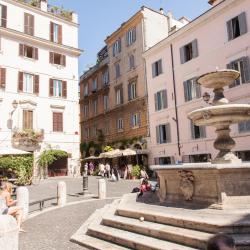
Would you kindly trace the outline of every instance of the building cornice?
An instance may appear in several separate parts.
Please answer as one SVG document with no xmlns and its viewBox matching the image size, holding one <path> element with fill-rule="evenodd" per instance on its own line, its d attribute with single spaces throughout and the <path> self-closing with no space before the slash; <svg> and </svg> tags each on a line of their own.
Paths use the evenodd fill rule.
<svg viewBox="0 0 250 250">
<path fill-rule="evenodd" d="M 66 23 L 67 24 L 77 27 L 79 27 L 79 24 L 65 19 L 54 14 L 49 12 L 46 12 L 37 7 L 31 5 L 27 3 L 16 0 L 2 0 L 4 1 L 11 4 L 15 5 L 28 10 L 31 11 L 36 12 L 34 13 L 40 14 L 55 20 Z"/>
<path fill-rule="evenodd" d="M 45 39 L 29 35 L 13 29 L 0 27 L 0 31 L 2 35 L 6 35 L 10 37 L 16 38 L 18 42 L 20 39 L 28 43 L 32 42 L 41 46 L 47 46 L 51 49 L 58 49 L 71 54 L 75 56 L 80 56 L 83 51 L 83 50 L 65 45 L 55 43 Z"/>
</svg>

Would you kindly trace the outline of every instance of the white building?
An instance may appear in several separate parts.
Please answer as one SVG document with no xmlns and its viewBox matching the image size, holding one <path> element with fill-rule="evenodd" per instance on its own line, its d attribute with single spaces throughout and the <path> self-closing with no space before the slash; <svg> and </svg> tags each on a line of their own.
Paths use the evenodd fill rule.
<svg viewBox="0 0 250 250">
<path fill-rule="evenodd" d="M 0 0 L 0 123 L 0 147 L 7 147 L 12 145 L 23 150 L 35 152 L 38 154 L 47 148 L 61 149 L 67 152 L 69 156 L 68 160 L 61 164 L 53 173 L 62 175 L 71 173 L 71 168 L 79 159 L 79 119 L 78 96 L 78 58 L 82 51 L 78 49 L 78 23 L 77 14 L 49 6 L 45 0 L 40 0 L 37 4 L 33 1 Z"/>
</svg>

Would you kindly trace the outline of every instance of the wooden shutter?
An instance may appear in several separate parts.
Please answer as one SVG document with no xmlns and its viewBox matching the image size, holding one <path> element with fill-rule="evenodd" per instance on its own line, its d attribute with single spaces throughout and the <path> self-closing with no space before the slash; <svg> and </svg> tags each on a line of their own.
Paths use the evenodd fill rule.
<svg viewBox="0 0 250 250">
<path fill-rule="evenodd" d="M 242 13 L 238 16 L 240 29 L 240 35 L 242 35 L 246 33 L 247 33 L 247 28 L 246 13 L 244 12 Z"/>
<path fill-rule="evenodd" d="M 159 60 L 158 63 L 158 75 L 162 73 L 163 72 L 162 69 L 162 60 Z"/>
<path fill-rule="evenodd" d="M 193 78 L 193 82 L 195 83 L 196 93 L 196 98 L 200 98 L 201 96 L 201 86 L 199 83 L 198 85 L 197 78 Z"/>
<path fill-rule="evenodd" d="M 128 100 L 131 100 L 131 84 L 129 84 L 128 87 Z"/>
<path fill-rule="evenodd" d="M 132 31 L 132 41 L 135 42 L 136 40 L 136 27 L 134 27 Z"/>
<path fill-rule="evenodd" d="M 189 100 L 188 93 L 188 88 L 187 84 L 188 86 L 188 81 L 184 81 L 183 83 L 184 91 L 185 102 L 187 102 Z"/>
<path fill-rule="evenodd" d="M 180 48 L 180 58 L 181 64 L 184 64 L 186 62 L 185 55 L 185 47 L 184 46 Z"/>
<path fill-rule="evenodd" d="M 63 130 L 63 114 L 58 112 L 53 112 L 53 131 L 56 132 L 62 132 Z"/>
<path fill-rule="evenodd" d="M 27 13 L 24 13 L 24 33 L 29 34 L 28 17 L 29 18 Z"/>
<path fill-rule="evenodd" d="M 6 28 L 7 24 L 7 6 L 3 5 L 2 6 L 2 14 L 1 12 L 2 16 L 2 27 Z"/>
<path fill-rule="evenodd" d="M 233 33 L 232 24 L 232 20 L 228 20 L 230 21 L 227 21 L 227 26 L 228 40 L 229 41 L 233 39 Z"/>
<path fill-rule="evenodd" d="M 34 75 L 34 94 L 37 94 L 38 96 L 39 92 L 39 75 Z"/>
<path fill-rule="evenodd" d="M 152 77 L 154 78 L 156 75 L 156 63 L 152 63 Z"/>
<path fill-rule="evenodd" d="M 66 66 L 66 56 L 65 55 L 61 55 L 61 62 L 62 60 L 61 64 L 62 66 Z"/>
<path fill-rule="evenodd" d="M 197 39 L 196 39 L 192 41 L 192 58 L 194 58 L 198 57 L 198 43 Z"/>
<path fill-rule="evenodd" d="M 49 62 L 52 64 L 54 64 L 54 53 L 53 52 L 49 52 Z"/>
<path fill-rule="evenodd" d="M 168 122 L 166 125 L 166 142 L 169 143 L 171 142 L 171 136 L 170 125 Z"/>
<path fill-rule="evenodd" d="M 50 22 L 50 41 L 54 42 L 54 23 L 52 22 Z"/>
<path fill-rule="evenodd" d="M 58 43 L 61 44 L 62 44 L 62 25 L 58 25 Z"/>
<path fill-rule="evenodd" d="M 32 15 L 30 15 L 29 31 L 29 34 L 33 36 L 34 34 L 34 16 Z"/>
<path fill-rule="evenodd" d="M 6 83 L 6 69 L 4 68 L 0 68 L 0 88 L 5 89 Z"/>
<path fill-rule="evenodd" d="M 119 38 L 118 41 L 118 51 L 121 52 L 121 38 Z"/>
<path fill-rule="evenodd" d="M 245 82 L 243 83 L 249 83 L 250 81 L 250 68 L 249 57 L 245 57 L 241 60 L 243 60 L 243 71 L 244 71 L 243 73 L 245 77 Z"/>
<path fill-rule="evenodd" d="M 38 48 L 33 47 L 33 58 L 37 60 L 38 60 Z"/>
<path fill-rule="evenodd" d="M 23 72 L 19 72 L 18 77 L 18 91 L 23 91 Z"/>
<path fill-rule="evenodd" d="M 157 143 L 160 143 L 160 126 L 156 126 L 156 139 Z"/>
<path fill-rule="evenodd" d="M 65 98 L 67 98 L 67 82 L 66 81 L 62 81 L 62 96 Z"/>
<path fill-rule="evenodd" d="M 31 110 L 23 110 L 23 129 L 33 129 L 33 111 Z"/>
<path fill-rule="evenodd" d="M 157 95 L 158 97 L 157 93 L 154 94 L 155 102 L 155 111 L 159 110 L 158 109 L 158 100 Z"/>
<path fill-rule="evenodd" d="M 20 56 L 24 56 L 24 45 L 23 44 L 19 44 L 19 54 Z"/>
<path fill-rule="evenodd" d="M 52 96 L 53 96 L 53 79 L 50 79 L 49 84 L 49 95 Z"/>
<path fill-rule="evenodd" d="M 165 90 L 162 91 L 163 104 L 163 108 L 167 108 L 168 104 L 167 97 L 167 91 Z"/>
</svg>

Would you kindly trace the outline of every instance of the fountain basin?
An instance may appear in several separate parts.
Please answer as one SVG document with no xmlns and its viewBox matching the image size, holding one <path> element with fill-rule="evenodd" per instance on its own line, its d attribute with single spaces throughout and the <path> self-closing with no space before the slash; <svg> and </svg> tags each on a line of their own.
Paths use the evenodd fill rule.
<svg viewBox="0 0 250 250">
<path fill-rule="evenodd" d="M 250 120 L 250 105 L 248 104 L 227 104 L 225 105 L 211 106 L 199 109 L 193 111 L 188 114 L 188 118 L 192 120 L 195 125 L 200 126 L 215 126 L 218 124 L 222 123 L 226 123 L 230 124 L 237 123 L 245 121 Z"/>
</svg>

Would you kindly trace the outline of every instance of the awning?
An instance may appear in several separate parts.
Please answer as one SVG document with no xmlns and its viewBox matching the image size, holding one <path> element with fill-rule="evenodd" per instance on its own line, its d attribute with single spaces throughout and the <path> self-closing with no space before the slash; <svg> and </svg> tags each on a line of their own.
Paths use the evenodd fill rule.
<svg viewBox="0 0 250 250">
<path fill-rule="evenodd" d="M 129 156 L 136 155 L 137 154 L 135 150 L 128 148 L 124 150 L 121 150 L 122 156 Z"/>
<path fill-rule="evenodd" d="M 99 157 L 95 156 L 90 156 L 83 159 L 84 160 L 90 160 L 101 159 Z"/>
<path fill-rule="evenodd" d="M 99 155 L 99 158 L 113 158 L 122 156 L 121 150 L 117 149 L 114 150 L 102 153 Z"/>
<path fill-rule="evenodd" d="M 11 147 L 1 147 L 0 150 L 0 156 L 9 155 L 20 155 L 31 154 L 30 152 L 21 150 Z"/>
</svg>

